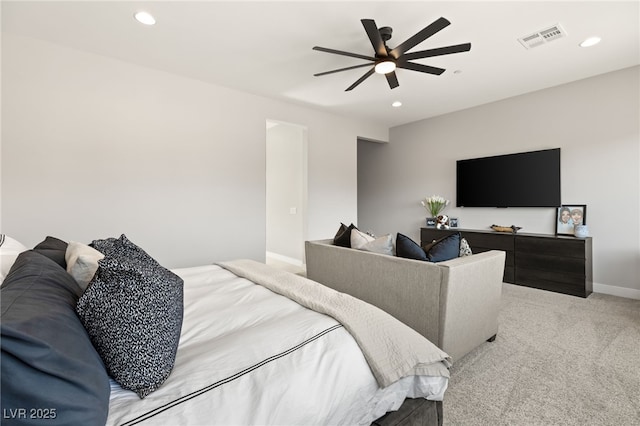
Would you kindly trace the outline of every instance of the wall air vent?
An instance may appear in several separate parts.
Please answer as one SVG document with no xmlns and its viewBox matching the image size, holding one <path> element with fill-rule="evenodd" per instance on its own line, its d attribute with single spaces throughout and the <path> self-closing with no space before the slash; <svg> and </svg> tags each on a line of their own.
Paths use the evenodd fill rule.
<svg viewBox="0 0 640 426">
<path fill-rule="evenodd" d="M 535 33 L 528 35 L 518 39 L 518 40 L 525 48 L 530 49 L 550 42 L 566 36 L 567 34 L 565 30 L 558 24 L 555 25 L 550 27 L 539 31 Z"/>
</svg>

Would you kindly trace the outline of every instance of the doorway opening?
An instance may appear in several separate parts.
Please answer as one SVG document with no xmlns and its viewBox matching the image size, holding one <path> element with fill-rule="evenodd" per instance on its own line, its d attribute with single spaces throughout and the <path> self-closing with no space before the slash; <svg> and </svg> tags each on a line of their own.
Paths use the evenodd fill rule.
<svg viewBox="0 0 640 426">
<path fill-rule="evenodd" d="M 307 130 L 305 126 L 273 120 L 266 120 L 266 251 L 265 255 L 266 263 L 297 273 L 304 273 L 304 244 L 307 234 Z"/>
</svg>

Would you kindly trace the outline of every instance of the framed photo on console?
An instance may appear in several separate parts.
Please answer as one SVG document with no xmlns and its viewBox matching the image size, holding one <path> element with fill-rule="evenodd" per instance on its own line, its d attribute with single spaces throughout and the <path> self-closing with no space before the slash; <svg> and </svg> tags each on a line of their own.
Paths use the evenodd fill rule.
<svg viewBox="0 0 640 426">
<path fill-rule="evenodd" d="M 561 205 L 557 210 L 557 214 L 555 219 L 556 229 L 556 235 L 567 235 L 574 236 L 574 226 L 579 225 L 586 225 L 586 210 L 587 206 L 584 204 L 567 204 L 565 205 Z"/>
</svg>

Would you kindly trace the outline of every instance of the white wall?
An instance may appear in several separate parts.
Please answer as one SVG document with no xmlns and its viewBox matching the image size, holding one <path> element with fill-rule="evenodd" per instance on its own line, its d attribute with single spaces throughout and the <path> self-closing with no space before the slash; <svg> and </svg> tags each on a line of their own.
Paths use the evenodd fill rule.
<svg viewBox="0 0 640 426">
<path fill-rule="evenodd" d="M 359 179 L 358 224 L 379 234 L 401 232 L 419 241 L 419 229 L 428 213 L 418 202 L 426 196 L 438 194 L 450 199 L 452 203 L 445 212 L 453 217 L 458 217 L 462 228 L 487 229 L 492 224 L 523 226 L 522 232 L 551 234 L 555 232 L 555 209 L 507 208 L 455 208 L 455 161 L 461 159 L 561 147 L 562 203 L 587 204 L 587 224 L 593 237 L 594 291 L 640 298 L 640 146 L 639 66 L 623 70 L 390 129 L 390 144 L 359 143 L 358 157 Z"/>
<path fill-rule="evenodd" d="M 387 130 L 374 123 L 357 122 L 296 105 L 280 102 L 28 38 L 2 34 L 2 195 L 1 230 L 31 247 L 48 235 L 83 242 L 124 233 L 167 267 L 182 267 L 241 257 L 265 260 L 265 119 L 302 124 L 309 129 L 308 238 L 315 239 L 333 235 L 340 221 L 357 220 L 356 136 L 387 140 Z"/>
</svg>

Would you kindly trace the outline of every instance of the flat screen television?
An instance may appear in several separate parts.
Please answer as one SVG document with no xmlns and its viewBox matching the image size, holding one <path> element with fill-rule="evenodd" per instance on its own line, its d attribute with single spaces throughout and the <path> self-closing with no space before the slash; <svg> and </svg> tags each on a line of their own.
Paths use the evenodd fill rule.
<svg viewBox="0 0 640 426">
<path fill-rule="evenodd" d="M 457 207 L 557 207 L 561 205 L 560 156 L 560 148 L 551 149 L 495 156 L 460 160 L 457 161 L 456 202 Z"/>
</svg>

